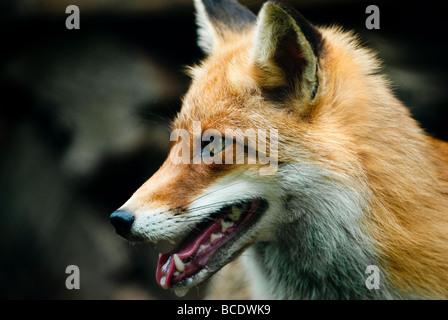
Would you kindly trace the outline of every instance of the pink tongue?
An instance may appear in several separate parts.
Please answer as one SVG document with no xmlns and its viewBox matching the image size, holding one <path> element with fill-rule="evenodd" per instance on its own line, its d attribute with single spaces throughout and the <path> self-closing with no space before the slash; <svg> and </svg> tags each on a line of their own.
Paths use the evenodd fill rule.
<svg viewBox="0 0 448 320">
<path fill-rule="evenodd" d="M 197 250 L 201 244 L 207 241 L 210 237 L 210 235 L 221 228 L 221 220 L 218 220 L 210 225 L 200 234 L 184 247 L 180 252 L 175 252 L 181 248 L 175 248 L 171 251 L 160 255 L 158 262 L 156 273 L 156 281 L 163 289 L 167 289 L 169 287 L 171 279 L 176 269 L 175 267 L 173 255 L 177 253 L 177 254 L 180 259 L 184 259 L 192 256 Z"/>
</svg>

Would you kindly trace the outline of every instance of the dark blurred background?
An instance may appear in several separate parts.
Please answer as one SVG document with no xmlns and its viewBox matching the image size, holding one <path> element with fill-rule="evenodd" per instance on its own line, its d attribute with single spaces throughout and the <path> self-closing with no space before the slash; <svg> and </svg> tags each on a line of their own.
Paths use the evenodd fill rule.
<svg viewBox="0 0 448 320">
<path fill-rule="evenodd" d="M 109 222 L 108 215 L 123 204 L 138 187 L 156 171 L 166 156 L 169 138 L 168 123 L 181 107 L 181 98 L 190 83 L 183 70 L 185 66 L 198 62 L 203 56 L 196 44 L 196 30 L 192 0 L 130 0 L 126 1 L 74 0 L 1 0 L 0 5 L 0 234 L 0 299 L 174 299 L 170 292 L 157 288 L 155 280 L 157 253 L 152 245 L 131 245 L 118 237 Z M 357 31 L 366 45 L 378 50 L 396 93 L 430 134 L 448 141 L 447 30 L 443 2 L 425 1 L 412 1 L 298 0 L 290 2 L 313 23 L 321 25 L 337 24 Z M 81 290 L 67 290 L 65 286 L 65 268 L 73 264 L 81 269 Z M 81 13 L 80 30 L 67 30 L 65 8 L 72 4 L 78 5 Z M 380 7 L 380 30 L 367 30 L 365 9 L 370 3 Z M 240 0 L 256 12 L 264 1 Z M 197 289 L 185 298 L 200 298 L 203 290 Z"/>
</svg>

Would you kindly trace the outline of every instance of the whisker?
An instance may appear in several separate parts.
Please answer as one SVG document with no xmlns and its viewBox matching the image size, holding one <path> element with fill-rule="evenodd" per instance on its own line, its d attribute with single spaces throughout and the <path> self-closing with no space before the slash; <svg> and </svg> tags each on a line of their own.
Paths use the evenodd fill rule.
<svg viewBox="0 0 448 320">
<path fill-rule="evenodd" d="M 213 190 L 203 194 L 189 202 L 185 203 L 183 206 L 185 207 L 191 205 L 192 203 L 205 197 L 216 192 L 221 191 L 224 189 L 231 187 L 243 182 L 245 182 L 241 180 L 239 180 L 237 181 L 223 186 L 215 190 Z"/>
<path fill-rule="evenodd" d="M 206 209 L 218 207 L 222 207 L 223 204 L 228 204 L 230 205 L 229 201 L 220 201 L 218 202 L 217 202 L 205 205 L 199 207 L 193 208 L 186 212 L 190 214 L 195 212 L 196 211 L 204 210 Z M 192 216 L 186 216 L 188 215 L 183 216 L 185 220 L 192 221 L 193 219 L 202 220 L 205 218 L 211 220 L 217 221 L 218 220 L 211 216 L 210 217 L 209 212 L 205 212 Z M 263 203 L 259 205 L 261 209 L 265 209 L 267 205 Z"/>
<path fill-rule="evenodd" d="M 290 163 L 284 163 L 284 165 L 288 165 L 287 166 L 292 168 L 301 176 L 303 180 L 305 180 L 304 176 L 302 174 L 294 164 Z"/>
<path fill-rule="evenodd" d="M 192 213 L 196 211 L 204 210 L 205 209 L 217 207 L 221 207 L 224 204 L 229 204 L 229 203 L 228 199 L 227 201 L 220 201 L 209 204 L 204 205 L 192 208 L 188 210 L 187 209 L 187 213 Z"/>
</svg>

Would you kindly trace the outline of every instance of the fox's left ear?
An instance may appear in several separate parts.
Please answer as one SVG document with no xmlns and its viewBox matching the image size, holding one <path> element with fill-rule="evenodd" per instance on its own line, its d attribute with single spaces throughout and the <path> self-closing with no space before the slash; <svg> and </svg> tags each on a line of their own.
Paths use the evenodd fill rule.
<svg viewBox="0 0 448 320">
<path fill-rule="evenodd" d="M 299 92 L 301 96 L 313 99 L 318 89 L 318 70 L 319 56 L 322 52 L 323 44 L 323 39 L 319 30 L 309 22 L 293 8 L 280 2 L 269 1 L 263 5 L 259 13 L 252 56 L 257 79 L 261 86 L 267 90 L 286 89 L 290 91 Z"/>
<path fill-rule="evenodd" d="M 256 20 L 256 15 L 247 8 L 238 3 L 236 0 L 194 0 L 196 11 L 196 17 L 198 28 L 199 39 L 198 43 L 201 49 L 207 54 L 211 53 L 214 47 L 216 47 L 220 44 L 230 40 L 230 38 L 251 27 L 255 26 Z"/>
</svg>

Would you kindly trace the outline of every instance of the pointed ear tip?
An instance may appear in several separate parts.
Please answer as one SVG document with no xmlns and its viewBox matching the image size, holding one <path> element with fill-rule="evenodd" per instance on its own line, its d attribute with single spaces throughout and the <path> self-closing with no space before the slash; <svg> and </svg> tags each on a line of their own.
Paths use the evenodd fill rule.
<svg viewBox="0 0 448 320">
<path fill-rule="evenodd" d="M 281 7 L 276 2 L 272 1 L 266 1 L 262 6 L 260 12 L 265 11 L 274 10 Z"/>
<path fill-rule="evenodd" d="M 259 16 L 285 16 L 285 15 L 289 16 L 289 14 L 279 2 L 273 1 L 268 1 L 263 4 L 263 5 L 260 10 Z"/>
</svg>

